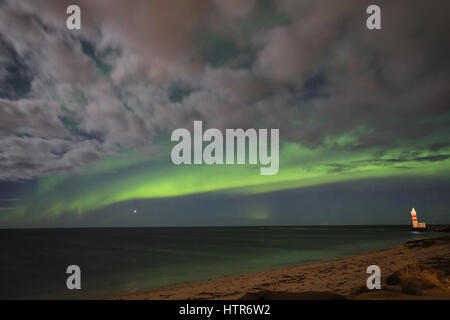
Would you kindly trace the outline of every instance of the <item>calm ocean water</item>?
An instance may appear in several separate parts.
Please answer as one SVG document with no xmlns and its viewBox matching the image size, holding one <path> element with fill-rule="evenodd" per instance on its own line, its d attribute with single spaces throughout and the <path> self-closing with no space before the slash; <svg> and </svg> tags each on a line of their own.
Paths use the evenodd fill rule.
<svg viewBox="0 0 450 320">
<path fill-rule="evenodd" d="M 407 226 L 344 226 L 338 227 L 221 227 L 189 228 L 109 228 L 87 229 L 44 229 L 0 230 L 0 299 L 45 298 L 90 298 L 115 295 L 193 281 L 205 280 L 222 276 L 239 274 L 310 263 L 343 257 L 401 244 L 407 241 L 442 236 L 442 233 L 412 233 Z M 73 264 L 79 265 L 82 273 L 82 290 L 66 290 L 66 267 Z"/>
</svg>

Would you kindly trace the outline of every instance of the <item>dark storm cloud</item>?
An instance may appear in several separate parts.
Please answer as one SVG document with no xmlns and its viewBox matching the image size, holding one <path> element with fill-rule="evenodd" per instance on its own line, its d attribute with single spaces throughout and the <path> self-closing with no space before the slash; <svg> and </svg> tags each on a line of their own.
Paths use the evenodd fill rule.
<svg viewBox="0 0 450 320">
<path fill-rule="evenodd" d="M 330 167 L 329 172 L 332 173 L 339 172 L 343 172 L 365 165 L 375 165 L 379 166 L 396 164 L 396 168 L 409 168 L 406 164 L 417 162 L 435 162 L 444 161 L 450 158 L 450 155 L 447 154 L 443 155 L 437 155 L 421 157 L 415 157 L 401 156 L 397 158 L 392 158 L 374 159 L 355 161 L 350 161 L 346 164 L 338 163 L 330 163 L 325 166 Z M 406 165 L 401 166 L 403 162 Z"/>
<path fill-rule="evenodd" d="M 76 1 L 82 8 L 82 31 L 70 31 L 65 28 L 65 8 L 74 1 L 5 1 L 0 4 L 0 94 L 0 179 L 16 180 L 75 169 L 126 148 L 153 153 L 152 141 L 180 126 L 191 126 L 193 120 L 204 120 L 206 126 L 221 128 L 244 127 L 281 128 L 281 138 L 315 147 L 326 143 L 327 138 L 357 132 L 351 144 L 336 144 L 331 147 L 358 150 L 380 148 L 385 153 L 399 145 L 412 146 L 438 151 L 446 147 L 449 131 L 449 43 L 447 34 L 449 1 L 396 1 L 382 4 L 382 31 L 369 31 L 365 26 L 365 10 L 371 2 L 355 0 L 335 1 L 175 1 Z M 435 161 L 445 159 L 436 155 Z"/>
</svg>

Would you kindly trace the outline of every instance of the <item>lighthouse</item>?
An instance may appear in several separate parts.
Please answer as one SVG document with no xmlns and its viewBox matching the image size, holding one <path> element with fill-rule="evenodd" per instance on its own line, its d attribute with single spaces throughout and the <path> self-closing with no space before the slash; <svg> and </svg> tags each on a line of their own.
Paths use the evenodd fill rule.
<svg viewBox="0 0 450 320">
<path fill-rule="evenodd" d="M 414 208 L 412 208 L 411 212 L 411 216 L 412 220 L 413 228 L 426 228 L 426 226 L 425 222 L 418 222 L 417 214 Z"/>
</svg>

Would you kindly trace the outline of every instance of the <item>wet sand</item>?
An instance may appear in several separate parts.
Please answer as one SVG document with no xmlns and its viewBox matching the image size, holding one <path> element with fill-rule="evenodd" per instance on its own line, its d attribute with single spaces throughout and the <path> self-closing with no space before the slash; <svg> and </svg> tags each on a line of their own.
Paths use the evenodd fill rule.
<svg viewBox="0 0 450 320">
<path fill-rule="evenodd" d="M 224 277 L 211 280 L 185 284 L 119 296 L 105 298 L 108 299 L 167 300 L 190 299 L 263 299 L 267 300 L 278 299 L 326 300 L 333 299 L 450 299 L 450 236 L 440 238 L 414 241 L 396 247 L 330 261 L 236 276 Z M 382 282 L 382 290 L 367 291 L 366 280 L 370 275 L 365 272 L 369 265 L 377 265 L 381 268 Z"/>
</svg>

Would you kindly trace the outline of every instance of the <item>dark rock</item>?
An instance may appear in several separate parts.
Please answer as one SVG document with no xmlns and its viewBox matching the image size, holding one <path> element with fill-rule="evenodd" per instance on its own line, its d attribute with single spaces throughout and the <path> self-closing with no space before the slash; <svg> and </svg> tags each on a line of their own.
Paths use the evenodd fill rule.
<svg viewBox="0 0 450 320">
<path fill-rule="evenodd" d="M 401 277 L 400 272 L 397 271 L 386 278 L 386 284 L 391 285 L 399 285 L 402 281 Z"/>
</svg>

